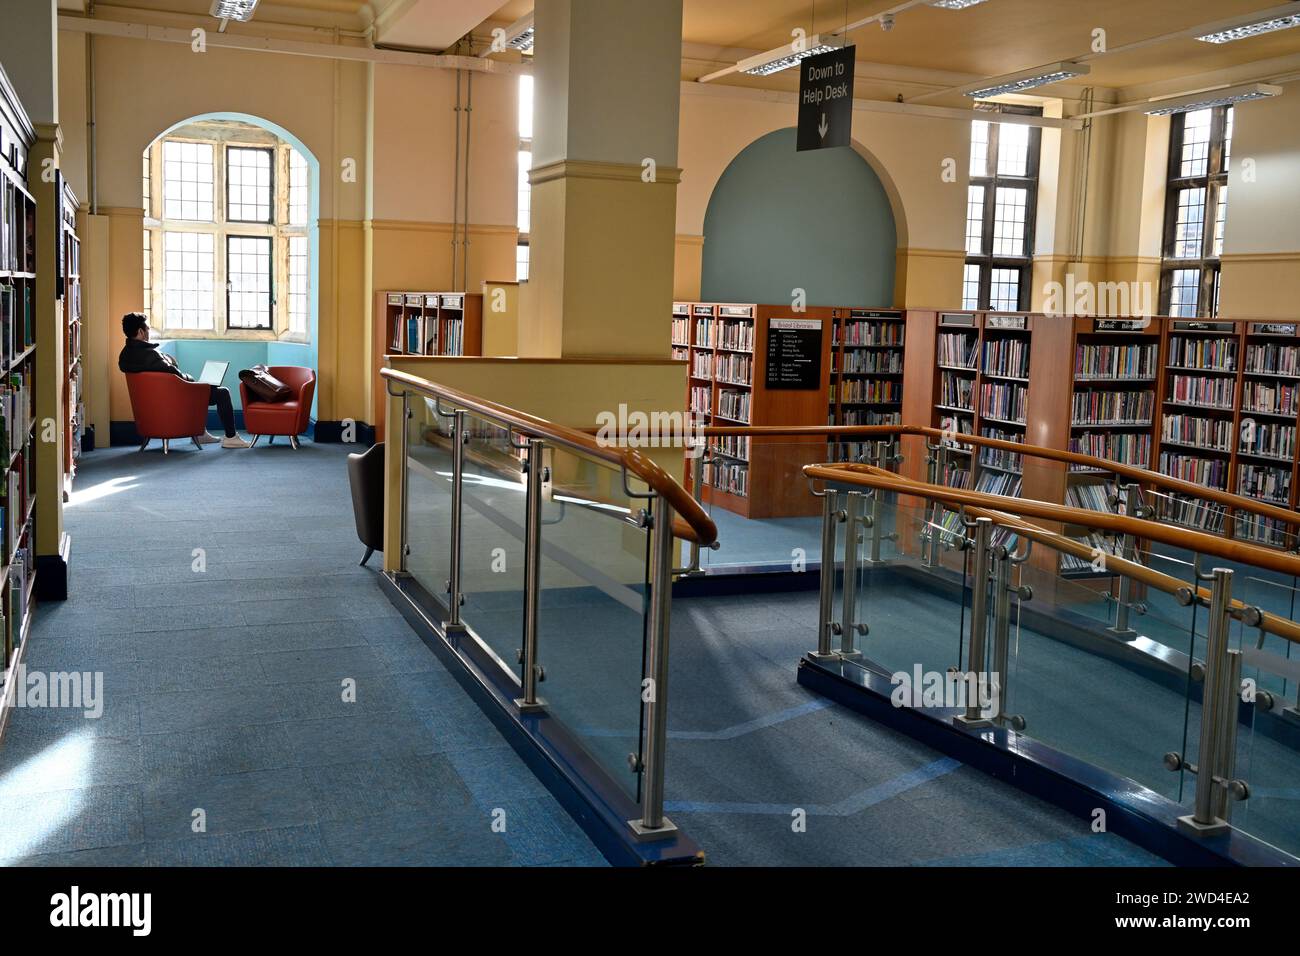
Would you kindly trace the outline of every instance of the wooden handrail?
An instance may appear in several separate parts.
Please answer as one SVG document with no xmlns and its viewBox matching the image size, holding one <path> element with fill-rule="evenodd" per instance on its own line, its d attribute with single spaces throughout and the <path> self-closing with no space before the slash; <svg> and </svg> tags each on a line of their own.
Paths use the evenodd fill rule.
<svg viewBox="0 0 1300 956">
<path fill-rule="evenodd" d="M 1200 553 L 1276 570 L 1289 575 L 1300 575 L 1300 558 L 1256 546 L 1226 540 L 1207 534 L 1126 516 L 1119 516 L 1029 499 L 1012 498 L 918 482 L 874 466 L 862 464 L 804 466 L 803 472 L 809 479 L 855 485 L 938 501 L 965 509 L 968 515 L 990 517 L 997 523 L 1049 547 L 1089 561 L 1094 557 L 1092 548 L 1022 520 L 1024 516 L 1077 525 L 1158 541 Z M 1106 555 L 1106 568 L 1175 596 L 1181 592 L 1207 599 L 1210 593 L 1198 584 L 1184 581 L 1118 556 Z M 1288 619 L 1261 611 L 1261 629 L 1300 644 L 1300 625 Z M 1233 601 L 1233 609 L 1245 609 L 1245 602 Z"/>
<path fill-rule="evenodd" d="M 499 425 L 581 453 L 624 469 L 666 500 L 686 524 L 678 531 L 690 533 L 685 537 L 706 548 L 717 540 L 717 526 L 695 499 L 666 471 L 650 458 L 635 449 L 618 448 L 604 444 L 591 435 L 467 393 L 391 368 L 382 368 L 380 375 L 394 384 L 434 399 L 443 399 L 458 408 L 488 419 Z"/>
<path fill-rule="evenodd" d="M 850 426 L 815 426 L 789 426 L 705 427 L 702 431 L 705 436 L 768 437 L 886 438 L 901 435 L 915 435 L 958 444 L 992 448 L 1105 471 L 1175 493 L 1184 494 L 1300 528 L 1300 513 L 1294 511 L 1135 466 L 1074 452 L 962 433 L 956 434 L 927 426 L 900 425 Z"/>
</svg>

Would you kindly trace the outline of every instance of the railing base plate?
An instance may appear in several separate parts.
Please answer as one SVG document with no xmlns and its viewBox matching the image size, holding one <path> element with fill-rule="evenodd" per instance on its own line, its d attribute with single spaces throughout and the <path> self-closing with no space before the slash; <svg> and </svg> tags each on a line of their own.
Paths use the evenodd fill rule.
<svg viewBox="0 0 1300 956">
<path fill-rule="evenodd" d="M 1220 835 L 1231 831 L 1231 826 L 1227 821 L 1217 818 L 1211 823 L 1205 824 L 1197 822 L 1192 814 L 1177 818 L 1177 824 L 1180 829 L 1199 837 L 1208 837 Z"/>
<path fill-rule="evenodd" d="M 531 703 L 527 702 L 524 698 L 516 698 L 513 702 L 520 713 L 529 714 L 544 712 L 546 708 L 547 704 L 544 699 L 540 698 Z"/>
<path fill-rule="evenodd" d="M 651 829 L 644 826 L 642 820 L 629 820 L 628 824 L 638 842 L 647 842 L 674 837 L 678 831 L 676 825 L 665 816 L 660 827 Z"/>
</svg>

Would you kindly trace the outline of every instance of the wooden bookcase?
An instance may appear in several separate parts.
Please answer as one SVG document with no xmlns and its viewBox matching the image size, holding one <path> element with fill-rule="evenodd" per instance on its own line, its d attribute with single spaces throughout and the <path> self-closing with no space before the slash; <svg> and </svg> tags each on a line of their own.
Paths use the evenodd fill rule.
<svg viewBox="0 0 1300 956">
<path fill-rule="evenodd" d="M 80 456 L 85 418 L 83 395 L 81 353 L 82 307 L 80 264 L 80 242 L 76 232 L 78 203 L 70 188 L 64 182 L 62 192 L 60 228 L 62 275 L 62 298 L 65 327 L 62 363 L 64 424 L 63 498 L 68 501 Z"/>
<path fill-rule="evenodd" d="M 905 361 L 906 323 L 903 311 L 849 308 L 832 308 L 832 364 L 827 425 L 880 425 L 901 423 Z M 834 451 L 840 460 L 859 460 L 869 451 L 863 442 L 841 442 Z"/>
<path fill-rule="evenodd" d="M 482 354 L 483 328 L 483 293 L 387 291 L 377 293 L 374 308 L 373 353 L 375 357 L 372 386 L 377 441 L 384 438 L 386 411 L 386 390 L 379 372 L 387 355 L 478 356 Z"/>
<path fill-rule="evenodd" d="M 827 398 L 831 384 L 832 308 L 811 307 L 796 313 L 791 307 L 754 304 L 676 303 L 672 318 L 674 355 L 688 362 L 687 408 L 706 424 L 720 426 L 824 424 L 827 420 Z M 821 508 L 808 494 L 799 469 L 825 457 L 824 438 L 741 438 L 713 438 L 705 467 L 702 500 L 751 519 L 813 515 Z M 773 323 L 797 323 L 816 335 L 818 367 L 811 381 L 792 388 L 768 381 L 770 348 L 777 348 Z"/>
<path fill-rule="evenodd" d="M 36 201 L 26 185 L 29 172 L 29 152 L 35 138 L 33 129 L 7 78 L 0 70 L 0 362 L 4 367 L 0 386 L 0 452 L 6 465 L 0 487 L 0 535 L 3 539 L 3 593 L 0 598 L 6 683 L 20 657 L 31 624 L 35 587 L 35 393 L 36 350 L 35 337 L 38 236 Z"/>
</svg>

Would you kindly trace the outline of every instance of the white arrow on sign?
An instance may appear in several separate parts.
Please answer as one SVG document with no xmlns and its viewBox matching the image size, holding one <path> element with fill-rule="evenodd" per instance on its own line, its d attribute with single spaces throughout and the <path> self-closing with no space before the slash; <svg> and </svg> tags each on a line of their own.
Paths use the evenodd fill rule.
<svg viewBox="0 0 1300 956">
<path fill-rule="evenodd" d="M 824 141 L 829 129 L 829 125 L 825 114 L 822 114 L 819 128 L 820 136 Z"/>
</svg>

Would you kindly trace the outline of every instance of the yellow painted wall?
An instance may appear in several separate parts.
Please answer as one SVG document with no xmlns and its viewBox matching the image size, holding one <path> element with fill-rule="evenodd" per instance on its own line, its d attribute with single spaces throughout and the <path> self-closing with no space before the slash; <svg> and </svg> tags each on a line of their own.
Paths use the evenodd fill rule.
<svg viewBox="0 0 1300 956">
<path fill-rule="evenodd" d="M 520 313 L 520 286 L 517 282 L 485 281 L 482 285 L 484 300 L 482 320 L 483 324 L 483 355 L 495 357 L 517 356 Z"/>
</svg>

